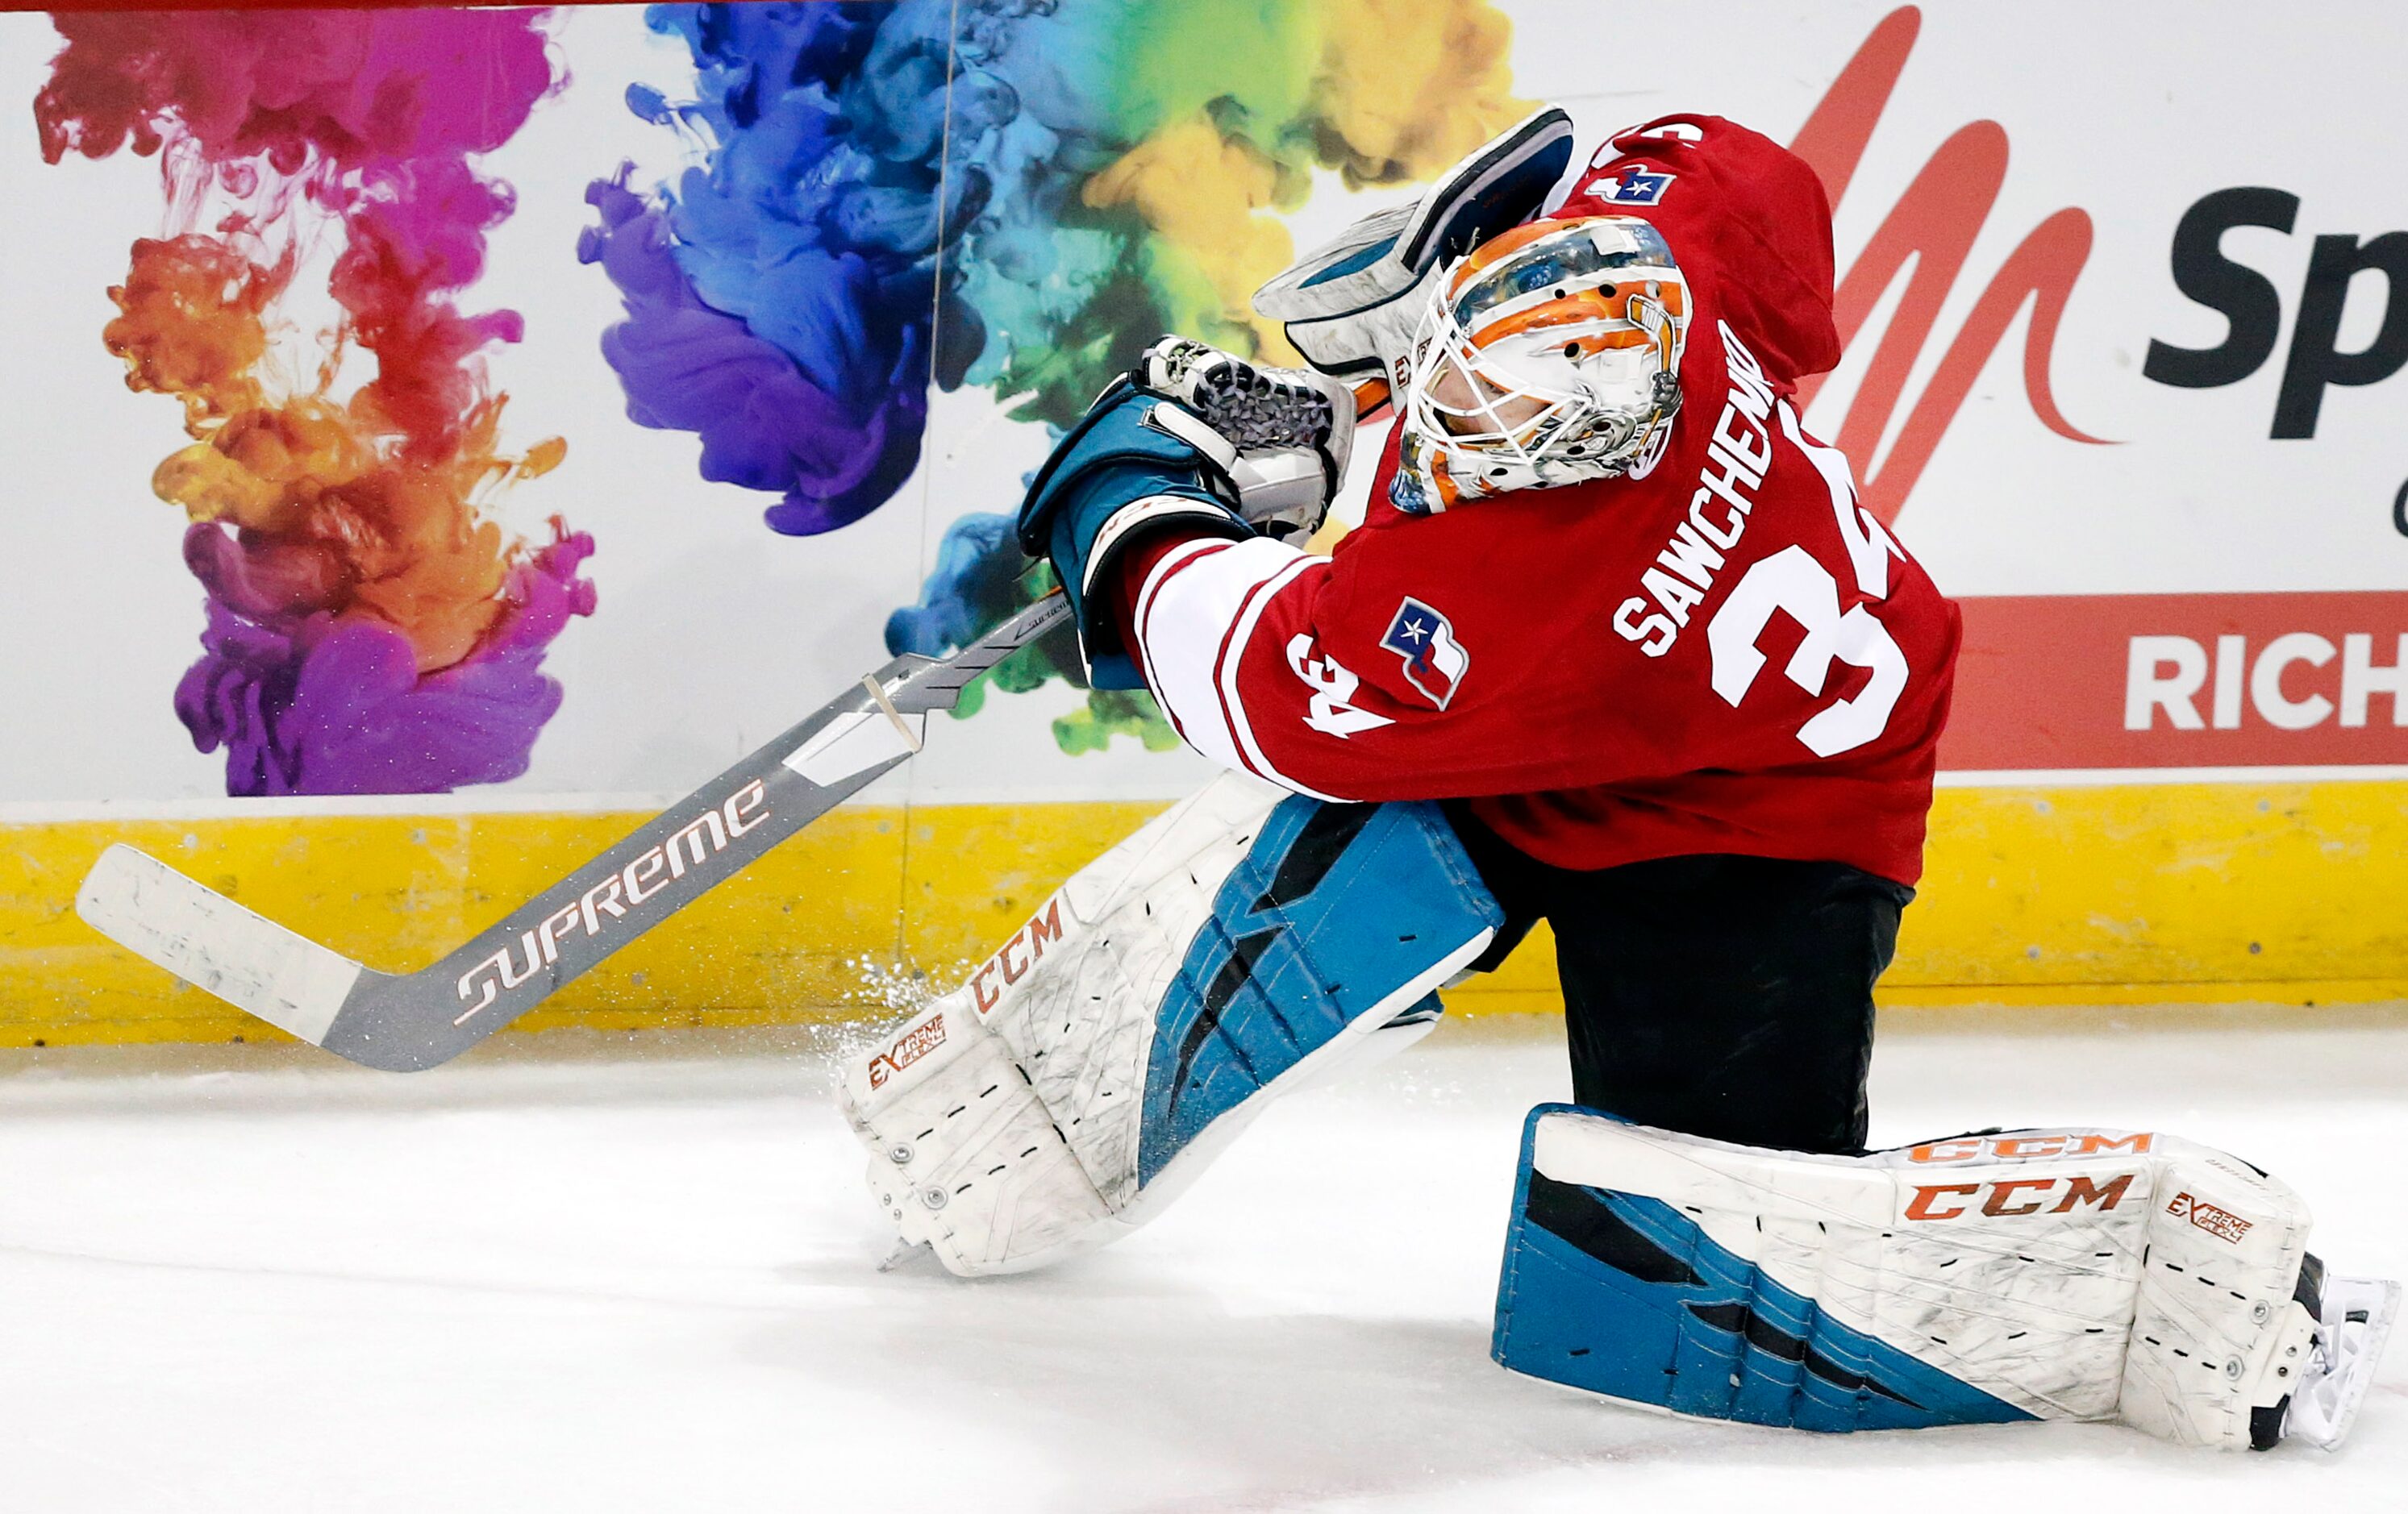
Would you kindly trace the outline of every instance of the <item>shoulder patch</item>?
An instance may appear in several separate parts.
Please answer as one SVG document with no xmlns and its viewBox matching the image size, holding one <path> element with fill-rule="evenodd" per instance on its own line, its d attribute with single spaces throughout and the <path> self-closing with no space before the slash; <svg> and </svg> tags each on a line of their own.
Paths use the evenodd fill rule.
<svg viewBox="0 0 2408 1514">
<path fill-rule="evenodd" d="M 1469 653 L 1455 636 L 1449 618 L 1433 607 L 1409 596 L 1403 599 L 1380 644 L 1403 658 L 1405 678 L 1439 709 L 1446 709 L 1469 667 Z"/>
<path fill-rule="evenodd" d="M 1652 207 L 1659 204 L 1678 176 L 1670 173 L 1653 170 L 1631 164 L 1611 177 L 1599 177 L 1587 186 L 1586 193 L 1601 202 L 1617 206 Z"/>
</svg>

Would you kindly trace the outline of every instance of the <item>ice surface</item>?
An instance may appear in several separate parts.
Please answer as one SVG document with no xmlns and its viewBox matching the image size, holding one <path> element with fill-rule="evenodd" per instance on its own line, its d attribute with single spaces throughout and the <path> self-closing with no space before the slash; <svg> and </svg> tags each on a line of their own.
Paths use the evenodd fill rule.
<svg viewBox="0 0 2408 1514">
<path fill-rule="evenodd" d="M 2114 1426 L 2031 1426 L 1834 1438 L 1657 1419 L 1502 1372 L 1486 1359 L 1490 1309 L 1520 1114 L 1565 1089 L 1557 1027 L 1492 1021 L 1442 1033 L 1360 1082 L 1275 1107 L 1186 1198 L 1125 1245 L 1043 1276 L 966 1284 L 924 1266 L 877 1273 L 882 1237 L 857 1181 L 861 1157 L 828 1101 L 828 1055 L 804 1039 L 508 1037 L 445 1069 L 404 1078 L 359 1071 L 302 1049 L 36 1053 L 0 1064 L 0 1507 L 12 1510 L 1234 1510 L 1996 1509 L 2265 1506 L 2327 1513 L 2408 1507 L 2408 1345 L 2397 1344 L 2346 1450 L 2248 1456 L 2176 1450 Z M 1876 1138 L 1899 1141 L 1985 1123 L 2063 1121 L 2163 1126 L 2238 1150 L 2291 1180 L 2320 1211 L 2317 1249 L 2342 1271 L 2408 1276 L 2408 1229 L 2396 1155 L 2408 1148 L 2408 1018 L 2362 1014 L 2270 1034 L 2231 1020 L 2118 1011 L 2121 1019 L 1891 1017 L 1876 1066 Z"/>
</svg>

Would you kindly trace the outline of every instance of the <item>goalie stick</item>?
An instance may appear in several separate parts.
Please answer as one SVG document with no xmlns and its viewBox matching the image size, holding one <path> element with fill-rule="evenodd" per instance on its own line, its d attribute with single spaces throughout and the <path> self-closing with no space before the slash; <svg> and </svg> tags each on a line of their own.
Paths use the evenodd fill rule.
<svg viewBox="0 0 2408 1514">
<path fill-rule="evenodd" d="M 378 972 L 284 928 L 125 844 L 111 845 L 84 878 L 76 910 L 91 926 L 154 964 L 298 1037 L 371 1068 L 421 1071 L 458 1056 L 918 751 L 927 712 L 953 708 L 969 681 L 1068 619 L 1068 602 L 1056 591 L 943 660 L 901 656 L 432 965 L 403 976 Z"/>
</svg>

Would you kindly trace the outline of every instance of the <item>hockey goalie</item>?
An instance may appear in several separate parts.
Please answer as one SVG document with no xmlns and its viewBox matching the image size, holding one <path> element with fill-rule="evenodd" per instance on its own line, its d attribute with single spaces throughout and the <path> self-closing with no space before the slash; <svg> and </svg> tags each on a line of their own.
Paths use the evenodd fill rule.
<svg viewBox="0 0 2408 1514">
<path fill-rule="evenodd" d="M 964 1276 L 1027 1269 L 1112 1240 L 1160 1209 L 1272 1096 L 1426 1033 L 1450 979 L 1494 966 L 1542 918 L 1557 941 L 1574 1100 L 1528 1116 L 1498 1297 L 1494 1354 L 1507 1368 L 1683 1414 L 1834 1432 L 2034 1419 L 2119 1420 L 2178 1442 L 2236 1449 L 2344 1435 L 2395 1310 L 2398 1286 L 2330 1276 L 2308 1250 L 2309 1210 L 2286 1184 L 2235 1157 L 2161 1132 L 2000 1129 L 1867 1152 L 1872 995 L 1916 880 L 1959 633 L 1957 610 L 1856 494 L 1848 461 L 1801 427 L 1796 385 L 1838 363 L 1829 208 L 1811 170 L 1770 139 L 1714 117 L 1672 116 L 1618 135 L 1578 162 L 1569 118 L 1545 109 L 1466 160 L 1416 203 L 1369 217 L 1258 293 L 1312 367 L 1274 371 L 1178 337 L 1161 341 L 1063 437 L 1025 496 L 1020 540 L 1059 572 L 1096 686 L 1149 689 L 1187 743 L 1229 771 L 1071 878 L 972 978 L 847 1069 L 845 1105 L 869 1152 L 869 1187 L 901 1237 Z M 1303 549 L 1346 471 L 1358 410 L 1395 409 L 1366 520 L 1325 557 Z"/>
</svg>

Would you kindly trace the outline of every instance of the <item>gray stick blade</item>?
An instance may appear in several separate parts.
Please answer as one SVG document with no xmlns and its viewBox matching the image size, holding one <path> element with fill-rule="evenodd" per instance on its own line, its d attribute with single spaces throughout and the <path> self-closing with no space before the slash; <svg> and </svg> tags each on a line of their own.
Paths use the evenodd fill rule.
<svg viewBox="0 0 2408 1514">
<path fill-rule="evenodd" d="M 157 965 L 302 1039 L 321 1045 L 337 1011 L 366 969 L 360 964 L 308 940 L 175 871 L 136 849 L 122 844 L 110 846 L 88 874 L 77 896 L 77 912 L 91 926 Z"/>
</svg>

